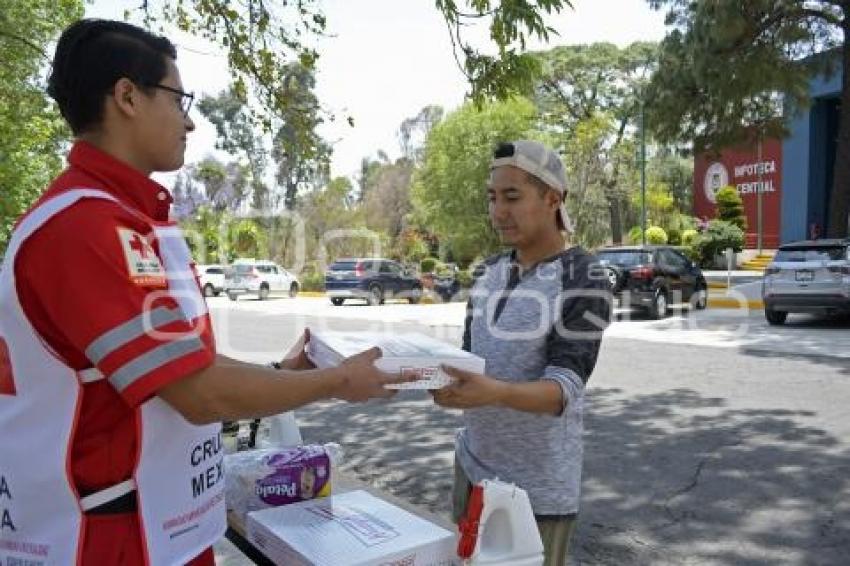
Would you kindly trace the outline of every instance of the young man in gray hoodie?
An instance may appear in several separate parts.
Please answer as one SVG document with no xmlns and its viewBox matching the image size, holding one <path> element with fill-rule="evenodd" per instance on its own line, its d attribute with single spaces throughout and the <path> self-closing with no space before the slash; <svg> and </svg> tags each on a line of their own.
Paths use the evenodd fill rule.
<svg viewBox="0 0 850 566">
<path fill-rule="evenodd" d="M 462 531 L 469 526 L 463 522 L 472 485 L 491 478 L 514 483 L 528 493 L 543 542 L 547 566 L 564 565 L 579 506 L 582 462 L 583 402 L 585 385 L 596 363 L 603 331 L 610 321 L 612 297 L 605 273 L 594 267 L 595 258 L 579 247 L 567 246 L 572 225 L 564 206 L 567 179 L 559 156 L 541 143 L 524 140 L 501 144 L 495 151 L 487 190 L 490 220 L 509 250 L 487 259 L 477 271 L 465 322 L 463 348 L 487 360 L 484 374 L 445 368 L 457 381 L 433 393 L 436 404 L 463 409 L 464 426 L 459 432 L 456 446 L 453 514 Z"/>
</svg>

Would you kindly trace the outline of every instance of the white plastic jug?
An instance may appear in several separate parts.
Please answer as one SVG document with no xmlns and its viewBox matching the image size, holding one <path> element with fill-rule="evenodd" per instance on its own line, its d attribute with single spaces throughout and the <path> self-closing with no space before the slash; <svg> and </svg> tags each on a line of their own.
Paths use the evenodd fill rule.
<svg viewBox="0 0 850 566">
<path fill-rule="evenodd" d="M 528 495 L 524 490 L 514 485 L 496 480 L 484 480 L 480 485 L 483 490 L 483 505 L 480 516 L 477 541 L 473 555 L 463 563 L 470 566 L 540 566 L 544 563 L 543 546 Z"/>
<path fill-rule="evenodd" d="M 268 428 L 268 436 L 264 438 L 260 438 L 258 445 L 261 448 L 273 448 L 297 446 L 303 444 L 303 440 L 293 412 L 289 411 L 282 413 L 265 418 Z"/>
</svg>

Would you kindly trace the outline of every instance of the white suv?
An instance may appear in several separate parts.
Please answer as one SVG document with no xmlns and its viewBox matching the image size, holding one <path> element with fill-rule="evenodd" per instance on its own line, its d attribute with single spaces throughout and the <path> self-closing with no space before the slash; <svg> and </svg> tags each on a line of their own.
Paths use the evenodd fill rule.
<svg viewBox="0 0 850 566">
<path fill-rule="evenodd" d="M 199 283 L 205 297 L 218 296 L 224 290 L 225 274 L 225 268 L 220 265 L 197 265 L 196 268 L 199 275 Z"/>
<path fill-rule="evenodd" d="M 295 298 L 300 288 L 300 284 L 296 277 L 285 269 L 270 261 L 249 259 L 238 259 L 227 269 L 225 278 L 224 287 L 229 299 L 235 301 L 242 294 L 256 295 L 259 300 L 265 300 L 271 295 L 287 295 Z"/>
<path fill-rule="evenodd" d="M 784 323 L 789 312 L 802 312 L 828 314 L 839 313 L 850 313 L 850 240 L 825 239 L 799 242 L 782 245 L 766 270 L 763 281 L 763 296 L 766 320 L 773 325 L 779 325 Z"/>
</svg>

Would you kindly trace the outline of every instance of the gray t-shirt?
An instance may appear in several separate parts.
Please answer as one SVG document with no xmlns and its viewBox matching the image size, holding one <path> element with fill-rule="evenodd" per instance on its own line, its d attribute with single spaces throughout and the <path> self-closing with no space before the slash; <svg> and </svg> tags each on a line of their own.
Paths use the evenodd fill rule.
<svg viewBox="0 0 850 566">
<path fill-rule="evenodd" d="M 572 247 L 522 273 L 509 252 L 487 259 L 477 276 L 468 305 L 463 347 L 486 360 L 485 373 L 489 376 L 516 382 L 553 380 L 561 386 L 566 407 L 560 416 L 528 413 L 500 407 L 483 407 L 464 411 L 464 428 L 459 431 L 456 453 L 459 462 L 473 484 L 490 478 L 514 483 L 528 492 L 535 515 L 568 515 L 578 512 L 582 463 L 583 404 L 585 385 L 595 365 L 603 331 L 610 321 L 612 300 L 609 283 L 593 257 L 580 248 Z"/>
</svg>

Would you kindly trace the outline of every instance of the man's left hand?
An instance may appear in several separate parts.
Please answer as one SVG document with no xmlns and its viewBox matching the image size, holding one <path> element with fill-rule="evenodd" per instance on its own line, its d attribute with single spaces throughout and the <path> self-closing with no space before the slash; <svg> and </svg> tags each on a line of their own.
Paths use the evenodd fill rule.
<svg viewBox="0 0 850 566">
<path fill-rule="evenodd" d="M 500 405 L 505 394 L 507 383 L 503 381 L 481 374 L 447 366 L 443 366 L 440 368 L 455 380 L 452 384 L 437 390 L 430 391 L 436 404 L 450 408 L 469 408 Z"/>
</svg>

